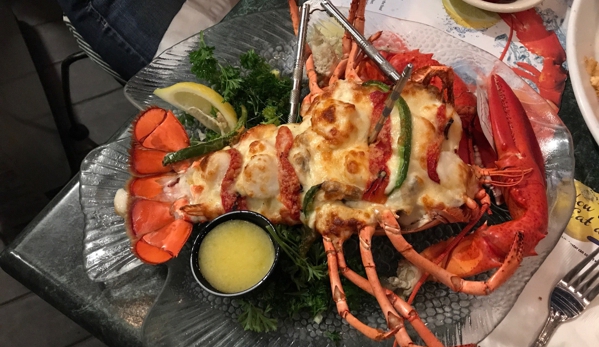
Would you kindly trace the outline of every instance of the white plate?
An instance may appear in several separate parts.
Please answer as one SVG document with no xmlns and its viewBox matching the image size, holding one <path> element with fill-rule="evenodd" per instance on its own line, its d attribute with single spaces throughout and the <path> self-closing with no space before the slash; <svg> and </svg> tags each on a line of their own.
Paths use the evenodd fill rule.
<svg viewBox="0 0 599 347">
<path fill-rule="evenodd" d="M 590 77 L 585 68 L 584 57 L 592 57 L 599 60 L 599 39 L 597 36 L 599 33 L 599 0 L 574 0 L 569 19 L 566 43 L 567 61 L 572 85 L 575 96 L 584 119 L 596 142 L 599 144 L 599 99 L 595 93 L 589 81 Z"/>
<path fill-rule="evenodd" d="M 495 3 L 483 0 L 462 0 L 465 2 L 473 6 L 489 11 L 503 13 L 510 13 L 523 11 L 534 7 L 541 3 L 544 0 L 517 0 L 511 3 Z"/>
</svg>

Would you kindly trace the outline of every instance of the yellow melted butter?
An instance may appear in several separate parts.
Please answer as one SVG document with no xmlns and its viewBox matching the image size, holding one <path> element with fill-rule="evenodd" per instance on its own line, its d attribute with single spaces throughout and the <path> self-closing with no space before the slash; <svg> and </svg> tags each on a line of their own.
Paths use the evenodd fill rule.
<svg viewBox="0 0 599 347">
<path fill-rule="evenodd" d="M 236 293 L 252 287 L 264 277 L 271 267 L 274 261 L 275 252 L 274 247 L 267 233 L 260 227 L 250 222 L 241 220 L 231 220 L 217 226 L 205 236 L 199 249 L 199 264 L 200 270 L 207 281 L 216 289 L 225 293 Z"/>
</svg>

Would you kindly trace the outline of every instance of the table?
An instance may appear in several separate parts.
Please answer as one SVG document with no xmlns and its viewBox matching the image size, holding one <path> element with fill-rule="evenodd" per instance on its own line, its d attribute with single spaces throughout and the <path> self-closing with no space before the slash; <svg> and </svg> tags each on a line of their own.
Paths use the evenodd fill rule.
<svg viewBox="0 0 599 347">
<path fill-rule="evenodd" d="M 165 282 L 167 272 L 165 266 L 147 267 L 138 268 L 127 274 L 105 283 L 92 282 L 84 272 L 82 254 L 84 220 L 79 201 L 79 177 L 75 176 L 50 203 L 0 255 L 0 266 L 8 273 L 73 320 L 110 346 L 141 346 L 142 323 Z M 599 168 L 599 149 L 582 118 L 575 99 L 571 85 L 568 80 L 564 94 L 562 105 L 559 115 L 570 130 L 574 140 L 576 167 L 575 178 L 595 190 L 599 191 L 599 175 L 594 174 Z M 242 0 L 224 20 L 261 10 L 286 7 L 288 3 L 274 0 Z M 128 123 L 116 134 L 114 139 L 123 134 Z"/>
</svg>

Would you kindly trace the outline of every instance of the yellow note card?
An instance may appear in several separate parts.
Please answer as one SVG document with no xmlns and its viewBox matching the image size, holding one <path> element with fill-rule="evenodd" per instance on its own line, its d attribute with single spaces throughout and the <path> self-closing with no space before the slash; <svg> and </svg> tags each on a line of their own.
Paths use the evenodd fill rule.
<svg viewBox="0 0 599 347">
<path fill-rule="evenodd" d="M 565 232 L 565 234 L 576 240 L 583 242 L 593 242 L 599 244 L 599 195 L 590 188 L 575 179 L 576 193 L 576 200 L 571 218 Z"/>
</svg>

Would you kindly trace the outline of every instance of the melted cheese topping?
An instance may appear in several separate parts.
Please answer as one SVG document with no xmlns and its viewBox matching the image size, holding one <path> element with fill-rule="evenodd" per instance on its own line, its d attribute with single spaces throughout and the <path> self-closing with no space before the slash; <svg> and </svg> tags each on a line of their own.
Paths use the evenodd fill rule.
<svg viewBox="0 0 599 347">
<path fill-rule="evenodd" d="M 350 83 L 340 83 L 330 92 L 326 92 L 318 97 L 312 104 L 305 115 L 303 121 L 307 126 L 305 130 L 295 138 L 294 145 L 289 154 L 289 160 L 295 168 L 301 183 L 305 190 L 317 184 L 330 180 L 357 187 L 364 188 L 370 176 L 368 162 L 368 150 L 367 138 L 370 125 L 370 118 L 373 108 L 365 89 Z"/>
<path fill-rule="evenodd" d="M 279 188 L 278 177 L 278 163 L 276 155 L 275 141 L 278 128 L 273 125 L 259 125 L 247 131 L 242 137 L 239 142 L 235 147 L 239 150 L 244 160 L 243 168 L 236 183 L 236 189 L 242 195 L 251 198 L 265 199 L 274 198 L 278 195 Z"/>
<path fill-rule="evenodd" d="M 469 168 L 456 154 L 461 135 L 461 120 L 450 105 L 446 105 L 445 121 L 439 124 L 437 112 L 443 101 L 435 88 L 409 83 L 403 91 L 402 96 L 410 108 L 412 119 L 412 140 L 409 170 L 403 185 L 389 196 L 384 206 L 356 199 L 347 199 L 343 202 L 327 199 L 325 194 L 318 194 L 316 198 L 316 210 L 305 223 L 319 231 L 335 232 L 339 225 L 350 228 L 350 221 L 360 224 L 376 224 L 376 210 L 388 208 L 398 213 L 402 227 L 406 229 L 417 229 L 434 218 L 444 209 L 461 207 L 469 196 L 475 194 L 477 185 Z M 297 137 L 294 148 L 290 154 L 290 160 L 295 166 L 304 189 L 329 180 L 356 187 L 364 191 L 369 178 L 367 138 L 373 106 L 368 96 L 374 90 L 340 80 L 336 85 L 316 99 L 304 115 L 304 122 L 311 120 L 311 127 Z M 387 195 L 391 192 L 397 179 L 399 161 L 397 140 L 401 131 L 398 111 L 396 107 L 391 114 L 392 157 L 387 162 L 391 178 L 386 189 Z M 432 181 L 428 176 L 426 158 L 429 145 L 440 136 L 445 136 L 445 126 L 451 117 L 453 122 L 441 147 L 437 169 L 441 184 Z M 333 141 L 329 134 L 337 134 Z M 346 134 L 351 129 L 354 134 Z M 343 200 L 342 196 L 334 200 Z"/>
<path fill-rule="evenodd" d="M 436 89 L 409 82 L 402 94 L 412 113 L 412 138 L 410 162 L 407 177 L 402 186 L 391 193 L 397 177 L 398 165 L 398 138 L 401 130 L 398 109 L 394 109 L 391 115 L 392 156 L 386 163 L 390 173 L 390 180 L 385 192 L 390 196 L 384 206 L 360 200 L 372 178 L 369 169 L 369 147 L 367 141 L 373 110 L 370 94 L 377 89 L 340 80 L 315 99 L 303 114 L 303 123 L 286 125 L 291 131 L 295 139 L 288 158 L 296 173 L 303 188 L 300 198 L 313 186 L 324 183 L 314 202 L 314 211 L 304 223 L 320 232 L 353 232 L 367 224 L 376 225 L 376 211 L 386 207 L 400 215 L 400 223 L 404 229 L 417 229 L 438 216 L 443 210 L 461 208 L 468 197 L 475 195 L 478 186 L 470 169 L 456 154 L 462 131 L 460 118 L 450 105 L 445 105 L 445 113 L 437 111 L 442 104 L 441 97 Z M 234 146 L 241 154 L 244 162 L 235 182 L 235 191 L 245 198 L 249 209 L 261 213 L 275 223 L 282 221 L 278 170 L 279 164 L 276 147 L 277 126 L 261 125 L 248 130 Z M 212 215 L 220 209 L 223 214 L 220 194 L 222 181 L 230 162 L 230 157 L 225 149 L 198 160 L 185 175 L 180 189 L 190 189 L 191 203 L 200 205 L 208 211 L 204 215 Z M 434 141 L 441 144 L 437 170 L 440 184 L 430 180 L 427 170 L 427 152 Z M 446 130 L 448 120 L 453 118 L 453 124 Z"/>
<path fill-rule="evenodd" d="M 195 205 L 194 209 L 199 211 L 199 221 L 203 221 L 212 219 L 225 212 L 222 204 L 220 187 L 229 166 L 231 159 L 229 153 L 223 150 L 212 153 L 194 162 L 190 168 L 186 172 L 182 180 L 180 180 L 179 189 L 188 189 L 189 205 Z"/>
<path fill-rule="evenodd" d="M 470 169 L 459 157 L 456 152 L 458 148 L 462 132 L 461 119 L 450 104 L 445 104 L 445 121 L 439 124 L 437 112 L 442 104 L 441 97 L 435 88 L 409 83 L 401 94 L 408 105 L 412 116 L 412 141 L 410 163 L 407 177 L 402 186 L 391 194 L 386 205 L 397 211 L 401 211 L 399 223 L 406 229 L 418 228 L 431 220 L 437 212 L 447 208 L 457 208 L 464 204 L 468 196 L 472 196 L 476 193 L 477 185 Z M 442 143 L 436 172 L 439 176 L 440 183 L 433 182 L 428 176 L 426 159 L 428 148 L 440 132 L 445 137 L 445 127 L 450 118 L 454 122 L 448 129 L 447 136 Z M 396 142 L 394 142 L 394 154 L 389 163 L 389 167 L 392 174 L 390 184 L 395 181 L 397 170 L 397 157 Z M 397 138 L 399 134 L 398 118 L 393 118 L 392 137 Z"/>
</svg>

